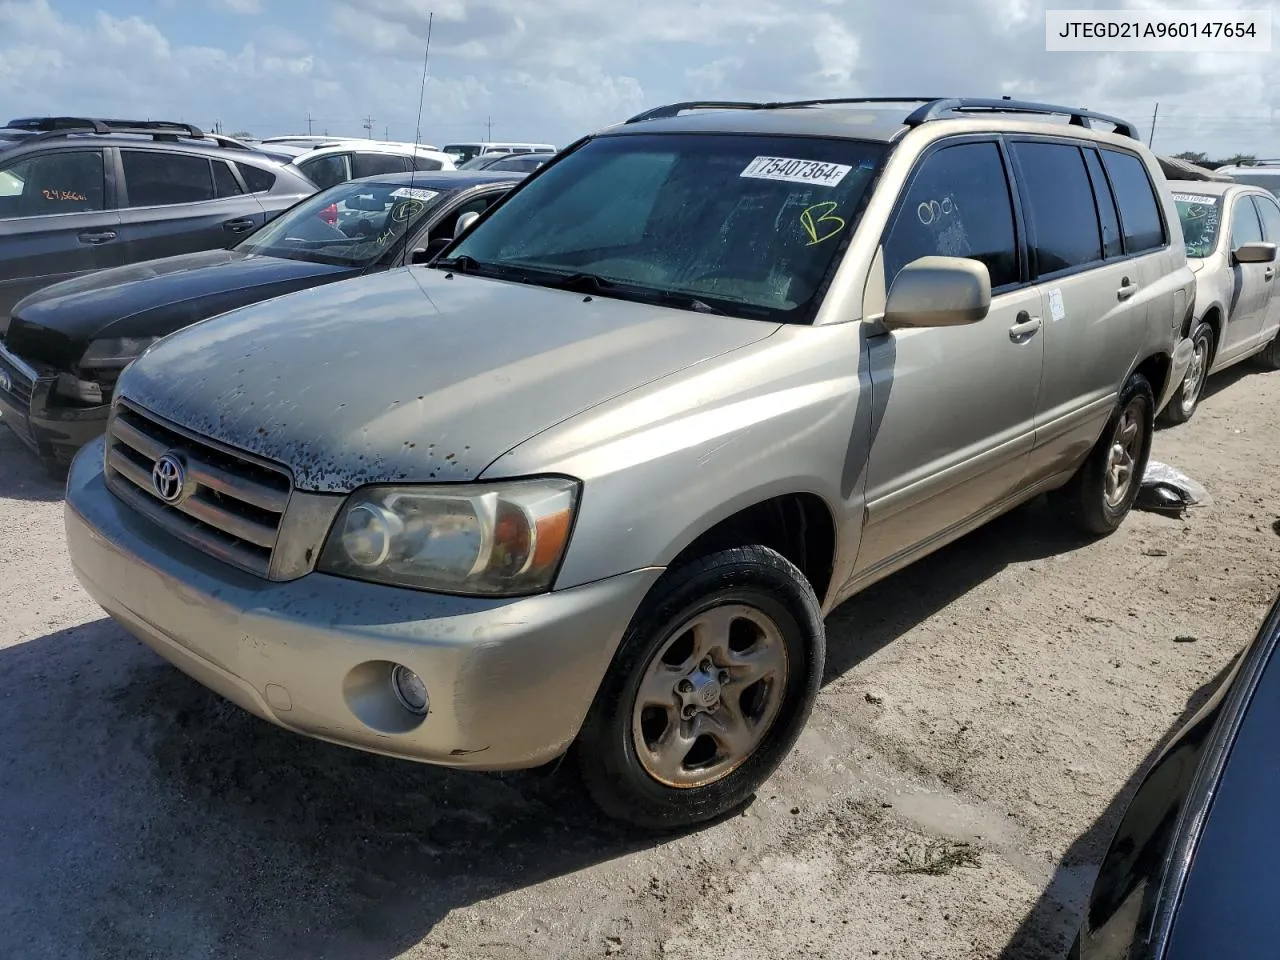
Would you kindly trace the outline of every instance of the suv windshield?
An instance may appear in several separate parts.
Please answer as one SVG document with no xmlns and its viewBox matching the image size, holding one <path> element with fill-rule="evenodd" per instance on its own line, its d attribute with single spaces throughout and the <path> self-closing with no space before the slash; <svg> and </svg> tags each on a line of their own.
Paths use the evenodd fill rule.
<svg viewBox="0 0 1280 960">
<path fill-rule="evenodd" d="M 1187 256 L 1191 258 L 1205 258 L 1211 255 L 1216 246 L 1219 233 L 1220 217 L 1220 196 L 1176 193 L 1173 195 L 1181 223 Z"/>
<path fill-rule="evenodd" d="M 325 263 L 342 266 L 360 266 L 373 262 L 443 200 L 440 191 L 396 183 L 356 180 L 348 181 L 314 195 L 268 223 L 235 247 L 240 252 Z"/>
<path fill-rule="evenodd" d="M 880 144 L 836 139 L 708 134 L 625 134 L 598 137 L 546 169 L 472 230 L 438 265 L 550 286 L 572 286 L 594 294 L 631 299 L 658 299 L 669 305 L 786 322 L 803 322 L 838 252 L 854 230 L 863 195 L 886 148 Z"/>
</svg>

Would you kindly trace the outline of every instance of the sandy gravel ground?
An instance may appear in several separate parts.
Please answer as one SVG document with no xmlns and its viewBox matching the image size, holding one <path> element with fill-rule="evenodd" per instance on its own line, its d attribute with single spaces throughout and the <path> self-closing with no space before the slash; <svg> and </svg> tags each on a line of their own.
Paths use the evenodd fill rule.
<svg viewBox="0 0 1280 960">
<path fill-rule="evenodd" d="M 1113 538 L 1086 545 L 1065 534 L 1041 504 L 1032 504 L 854 599 L 830 619 L 830 674 L 809 731 L 782 770 L 743 814 L 683 837 L 656 842 L 598 821 L 565 776 L 457 774 L 358 754 L 280 732 L 209 695 L 108 622 L 75 584 L 63 546 L 60 489 L 46 480 L 8 433 L 0 429 L 0 955 L 9 958 L 497 958 L 893 958 L 1049 958 L 1062 956 L 1118 812 L 1152 753 L 1251 636 L 1280 579 L 1280 375 L 1244 369 L 1219 376 L 1192 424 L 1157 435 L 1155 456 L 1202 481 L 1216 502 L 1182 521 L 1136 513 Z"/>
</svg>

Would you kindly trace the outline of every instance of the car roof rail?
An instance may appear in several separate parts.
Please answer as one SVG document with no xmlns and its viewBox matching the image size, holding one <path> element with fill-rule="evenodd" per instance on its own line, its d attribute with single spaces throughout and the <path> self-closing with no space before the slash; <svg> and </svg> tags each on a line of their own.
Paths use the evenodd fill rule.
<svg viewBox="0 0 1280 960">
<path fill-rule="evenodd" d="M 1234 164 L 1228 164 L 1228 166 L 1253 167 L 1258 166 L 1273 166 L 1280 165 L 1280 158 L 1254 158 L 1256 159 L 1241 161 Z"/>
<path fill-rule="evenodd" d="M 1083 108 L 1077 108 L 1034 102 L 1015 100 L 1006 97 L 999 99 L 969 98 L 950 98 L 940 99 L 923 105 L 905 119 L 906 126 L 914 127 L 935 120 L 960 118 L 966 114 L 978 112 L 1027 114 L 1069 117 L 1069 124 L 1091 128 L 1090 120 L 1098 120 L 1113 125 L 1117 134 L 1133 139 L 1141 139 L 1134 124 L 1117 117 Z"/>
<path fill-rule="evenodd" d="M 687 111 L 702 109 L 746 110 L 764 110 L 797 108 L 827 105 L 856 104 L 928 103 L 941 99 L 934 97 L 858 97 L 854 98 L 832 98 L 789 101 L 768 101 L 764 102 L 742 101 L 693 101 L 673 103 L 653 108 L 625 120 L 623 125 L 653 120 L 673 118 Z"/>
<path fill-rule="evenodd" d="M 1048 116 L 1067 116 L 1070 124 L 1090 128 L 1090 120 L 1098 120 L 1113 126 L 1116 133 L 1134 139 L 1141 139 L 1132 123 L 1110 115 L 1086 109 L 1017 100 L 1005 96 L 999 99 L 920 97 L 851 97 L 765 102 L 727 101 L 693 101 L 674 103 L 650 109 L 624 121 L 624 125 L 652 120 L 673 118 L 687 111 L 700 109 L 753 110 L 789 109 L 829 105 L 886 104 L 921 104 L 904 119 L 906 126 L 913 127 L 933 120 L 962 117 L 967 113 L 980 112 L 1032 114 Z"/>
<path fill-rule="evenodd" d="M 180 122 L 141 120 L 64 117 L 30 117 L 11 120 L 4 128 L 27 131 L 34 135 L 23 143 L 72 135 L 90 133 L 99 135 L 116 134 L 148 135 L 158 140 L 175 140 L 182 138 L 197 140 L 212 140 L 224 146 L 237 145 L 249 149 L 233 138 L 207 134 L 195 125 Z"/>
</svg>

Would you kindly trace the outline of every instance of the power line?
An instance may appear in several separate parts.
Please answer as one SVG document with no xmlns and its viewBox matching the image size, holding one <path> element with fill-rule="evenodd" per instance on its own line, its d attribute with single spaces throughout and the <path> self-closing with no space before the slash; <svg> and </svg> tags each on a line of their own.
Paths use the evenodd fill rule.
<svg viewBox="0 0 1280 960">
<path fill-rule="evenodd" d="M 367 132 L 368 138 L 372 140 L 372 135 L 374 120 L 373 116 L 366 116 L 362 122 L 362 125 Z"/>
</svg>

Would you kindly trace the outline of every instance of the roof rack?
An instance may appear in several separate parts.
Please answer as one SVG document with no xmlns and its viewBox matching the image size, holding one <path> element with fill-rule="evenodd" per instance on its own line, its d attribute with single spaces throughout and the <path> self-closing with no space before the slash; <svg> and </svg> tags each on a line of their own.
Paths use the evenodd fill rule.
<svg viewBox="0 0 1280 960">
<path fill-rule="evenodd" d="M 1254 158 L 1256 159 L 1245 161 L 1230 165 L 1233 166 L 1248 167 L 1263 166 L 1273 166 L 1280 165 L 1280 159 L 1274 159 Z"/>
<path fill-rule="evenodd" d="M 62 117 L 30 117 L 11 120 L 4 128 L 31 132 L 32 137 L 24 139 L 24 143 L 78 134 L 128 134 L 147 135 L 159 140 L 175 140 L 182 138 L 200 140 L 211 140 L 220 146 L 229 149 L 253 150 L 250 146 L 239 140 L 218 134 L 208 134 L 192 124 L 164 121 Z"/>
<path fill-rule="evenodd" d="M 802 108 L 829 105 L 916 103 L 922 104 L 903 120 L 907 126 L 914 127 L 933 120 L 959 117 L 971 112 L 997 112 L 1069 117 L 1069 124 L 1090 128 L 1089 120 L 1099 120 L 1114 126 L 1116 133 L 1134 139 L 1140 138 L 1134 125 L 1117 117 L 1085 109 L 1014 100 L 1008 97 L 998 99 L 919 97 L 857 97 L 765 102 L 721 101 L 694 101 L 675 103 L 654 108 L 629 118 L 624 124 L 672 118 L 690 110 L 701 109 L 762 110 Z"/>
</svg>

